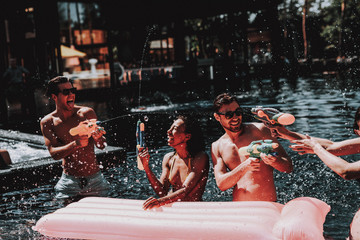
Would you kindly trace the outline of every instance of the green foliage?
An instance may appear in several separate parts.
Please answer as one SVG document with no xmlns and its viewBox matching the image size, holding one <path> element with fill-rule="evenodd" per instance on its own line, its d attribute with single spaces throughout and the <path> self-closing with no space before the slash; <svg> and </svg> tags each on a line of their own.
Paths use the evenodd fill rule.
<svg viewBox="0 0 360 240">
<path fill-rule="evenodd" d="M 326 47 L 329 48 L 329 46 L 339 46 L 339 36 L 341 31 L 343 51 L 344 55 L 349 56 L 355 55 L 359 54 L 358 45 L 357 45 L 360 39 L 360 7 L 359 0 L 345 0 L 345 5 L 344 18 L 342 23 L 341 14 L 341 4 L 342 0 L 332 0 L 332 4 L 324 10 L 323 18 L 324 20 L 324 26 L 321 35 L 325 39 L 328 44 Z"/>
</svg>

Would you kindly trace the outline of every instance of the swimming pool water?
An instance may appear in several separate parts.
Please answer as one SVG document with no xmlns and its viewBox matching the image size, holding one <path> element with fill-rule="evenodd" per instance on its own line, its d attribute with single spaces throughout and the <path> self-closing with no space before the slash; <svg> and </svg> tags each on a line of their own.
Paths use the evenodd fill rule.
<svg viewBox="0 0 360 240">
<path fill-rule="evenodd" d="M 353 118 L 356 110 L 360 105 L 360 97 L 357 93 L 358 88 L 352 86 L 350 80 L 340 83 L 332 79 L 317 78 L 313 79 L 298 79 L 295 85 L 286 79 L 280 79 L 279 89 L 274 90 L 270 80 L 262 80 L 252 81 L 251 90 L 245 92 L 233 90 L 244 107 L 248 109 L 259 105 L 273 107 L 293 114 L 296 118 L 295 124 L 288 126 L 290 130 L 297 131 L 319 137 L 327 138 L 338 141 L 356 137 L 352 132 Z M 324 227 L 324 233 L 335 239 L 345 239 L 348 234 L 349 225 L 360 204 L 358 199 L 360 189 L 357 181 L 346 181 L 335 174 L 316 157 L 312 155 L 301 156 L 290 150 L 288 141 L 281 140 L 284 147 L 293 160 L 295 170 L 290 174 L 282 173 L 275 171 L 275 180 L 279 202 L 285 203 L 297 197 L 304 196 L 315 197 L 328 203 L 332 208 L 327 217 Z M 54 195 L 53 188 L 59 176 L 54 176 L 53 181 L 37 188 L 25 191 L 15 191 L 0 195 L 0 236 L 4 239 L 45 239 L 37 233 L 33 232 L 31 228 L 40 217 L 63 206 L 61 202 L 53 201 Z M 104 174 L 112 186 L 111 197 L 137 199 L 145 199 L 154 194 L 144 172 L 137 169 L 134 148 L 128 148 L 127 158 L 119 167 L 108 170 Z M 214 93 L 210 91 L 205 98 L 160 106 L 152 105 L 146 110 L 154 112 L 159 111 L 171 113 L 178 110 L 189 112 L 199 117 L 206 140 L 207 151 L 210 155 L 210 145 L 223 134 L 223 130 L 213 118 L 210 109 Z M 151 163 L 155 172 L 159 177 L 161 170 L 161 160 L 165 153 L 172 150 L 166 144 L 166 131 L 171 124 L 170 118 L 160 115 L 156 129 L 151 131 L 154 135 L 146 136 L 151 156 Z M 205 201 L 231 201 L 231 191 L 221 192 L 217 187 L 211 170 L 208 183 L 203 197 Z M 358 155 L 343 157 L 349 161 L 360 160 Z M 149 114 L 149 123 L 156 115 Z M 114 134 L 110 126 L 107 134 Z M 135 126 L 136 121 L 129 117 Z M 115 134 L 122 135 L 121 131 Z"/>
</svg>

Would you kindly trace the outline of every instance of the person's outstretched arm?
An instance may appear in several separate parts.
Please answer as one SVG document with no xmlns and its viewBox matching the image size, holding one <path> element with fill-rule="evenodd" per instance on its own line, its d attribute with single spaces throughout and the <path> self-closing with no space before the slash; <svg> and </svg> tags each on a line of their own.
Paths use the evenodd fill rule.
<svg viewBox="0 0 360 240">
<path fill-rule="evenodd" d="M 306 139 L 293 141 L 294 143 L 298 144 L 303 145 L 306 147 L 313 149 L 314 152 L 328 167 L 336 173 L 343 178 L 347 180 L 360 178 L 360 161 L 350 163 L 346 161 L 341 158 L 336 156 L 328 151 L 324 148 L 321 145 L 315 138 L 310 137 Z"/>
</svg>

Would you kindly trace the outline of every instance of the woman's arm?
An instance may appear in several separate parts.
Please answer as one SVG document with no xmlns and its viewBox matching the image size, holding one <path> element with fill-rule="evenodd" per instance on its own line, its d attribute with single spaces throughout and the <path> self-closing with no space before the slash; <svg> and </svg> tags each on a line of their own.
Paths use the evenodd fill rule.
<svg viewBox="0 0 360 240">
<path fill-rule="evenodd" d="M 169 188 L 169 182 L 167 178 L 170 169 L 169 166 L 169 161 L 172 154 L 173 153 L 169 153 L 164 156 L 162 164 L 162 173 L 159 181 L 149 166 L 149 162 L 150 156 L 148 152 L 148 151 L 147 147 L 146 149 L 139 149 L 139 156 L 141 160 L 144 167 L 145 172 L 150 183 L 156 194 L 160 197 L 166 196 L 168 192 Z"/>
<path fill-rule="evenodd" d="M 332 170 L 336 173 L 343 178 L 347 180 L 360 178 L 360 161 L 354 162 L 355 163 L 350 163 L 346 161 L 341 158 L 336 156 L 328 151 L 324 148 L 321 145 L 316 139 L 312 138 L 307 138 L 309 139 L 299 140 L 301 141 L 296 141 L 297 143 L 302 144 L 309 148 L 313 149 L 314 153 Z"/>
<path fill-rule="evenodd" d="M 181 188 L 165 196 L 158 199 L 150 198 L 146 200 L 143 206 L 144 209 L 150 209 L 154 207 L 157 207 L 183 199 L 187 197 L 189 193 L 191 193 L 201 180 L 203 178 L 207 178 L 209 166 L 209 159 L 206 153 L 203 152 L 198 154 L 193 160 L 193 163 L 191 171 L 185 180 Z"/>
</svg>

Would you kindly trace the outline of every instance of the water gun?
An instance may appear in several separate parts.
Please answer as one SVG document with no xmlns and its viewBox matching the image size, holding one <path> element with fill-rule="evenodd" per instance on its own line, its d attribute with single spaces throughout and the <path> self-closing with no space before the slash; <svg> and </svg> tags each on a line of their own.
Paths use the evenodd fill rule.
<svg viewBox="0 0 360 240">
<path fill-rule="evenodd" d="M 144 170 L 143 164 L 142 163 L 138 155 L 139 153 L 139 148 L 144 148 L 145 146 L 145 127 L 144 123 L 139 120 L 138 119 L 136 130 L 136 138 L 137 144 L 136 148 L 137 160 L 137 166 L 139 170 Z"/>
<path fill-rule="evenodd" d="M 91 132 L 95 131 L 100 131 L 106 134 L 104 128 L 98 126 L 99 123 L 100 125 L 100 121 L 98 121 L 95 119 L 89 119 L 91 120 L 86 120 L 79 123 L 79 125 L 75 127 L 70 129 L 69 133 L 73 136 L 78 135 L 86 135 L 89 137 L 91 136 Z"/>
<path fill-rule="evenodd" d="M 272 108 L 264 108 L 260 106 L 257 107 L 253 108 L 252 107 L 251 112 L 255 115 L 254 117 L 259 120 L 265 123 L 272 125 L 290 125 L 295 122 L 295 118 L 292 114 L 280 112 L 279 110 Z"/>
<path fill-rule="evenodd" d="M 249 157 L 259 158 L 260 160 L 260 155 L 261 153 L 270 154 L 274 156 L 278 156 L 277 152 L 274 152 L 274 148 L 275 149 L 280 145 L 277 143 L 273 143 L 273 141 L 268 139 L 266 140 L 260 140 L 251 142 L 248 146 L 241 147 L 239 151 L 240 155 L 245 155 L 245 156 L 249 155 Z"/>
</svg>

